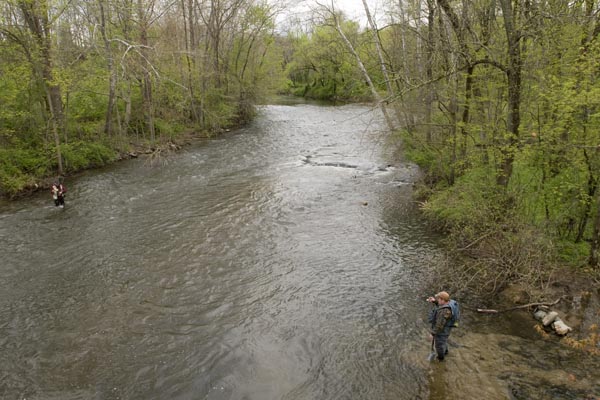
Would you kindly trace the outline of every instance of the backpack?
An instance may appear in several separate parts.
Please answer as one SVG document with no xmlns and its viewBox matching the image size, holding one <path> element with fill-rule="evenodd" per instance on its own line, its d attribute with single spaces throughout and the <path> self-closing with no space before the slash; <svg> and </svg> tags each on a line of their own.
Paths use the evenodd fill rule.
<svg viewBox="0 0 600 400">
<path fill-rule="evenodd" d="M 459 326 L 460 314 L 460 309 L 459 304 L 458 302 L 454 300 L 450 300 L 448 304 L 452 312 L 452 316 L 449 321 L 447 325 L 448 326 L 452 328 L 458 327 Z"/>
</svg>

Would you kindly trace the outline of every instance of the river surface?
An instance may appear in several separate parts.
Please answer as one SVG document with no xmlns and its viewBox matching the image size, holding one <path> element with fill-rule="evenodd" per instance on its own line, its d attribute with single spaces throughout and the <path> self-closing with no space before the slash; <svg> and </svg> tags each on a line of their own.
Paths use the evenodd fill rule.
<svg viewBox="0 0 600 400">
<path fill-rule="evenodd" d="M 186 148 L 152 164 L 146 159 L 131 160 L 67 179 L 66 209 L 56 209 L 48 193 L 0 206 L 0 399 L 457 399 L 594 398 L 600 374 L 581 364 L 596 366 L 593 360 L 558 349 L 554 343 L 495 329 L 497 321 L 463 312 L 464 320 L 446 363 L 429 363 L 425 324 L 427 291 L 424 277 L 430 264 L 442 255 L 437 238 L 420 219 L 410 186 L 418 172 L 414 166 L 395 162 L 384 150 L 380 120 L 368 107 L 293 104 L 263 106 L 254 124 Z"/>
</svg>

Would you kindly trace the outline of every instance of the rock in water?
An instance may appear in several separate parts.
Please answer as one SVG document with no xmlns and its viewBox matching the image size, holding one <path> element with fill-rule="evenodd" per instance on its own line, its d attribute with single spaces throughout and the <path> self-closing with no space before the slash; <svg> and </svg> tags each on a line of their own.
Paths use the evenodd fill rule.
<svg viewBox="0 0 600 400">
<path fill-rule="evenodd" d="M 537 310 L 534 314 L 534 318 L 539 321 L 542 321 L 547 314 L 547 312 L 543 310 Z"/>
<path fill-rule="evenodd" d="M 572 328 L 566 325 L 560 318 L 556 318 L 553 323 L 552 326 L 555 331 L 558 335 L 564 336 L 572 330 Z"/>
<path fill-rule="evenodd" d="M 558 313 L 554 311 L 551 311 L 543 318 L 542 323 L 544 326 L 548 326 L 558 317 Z"/>
</svg>

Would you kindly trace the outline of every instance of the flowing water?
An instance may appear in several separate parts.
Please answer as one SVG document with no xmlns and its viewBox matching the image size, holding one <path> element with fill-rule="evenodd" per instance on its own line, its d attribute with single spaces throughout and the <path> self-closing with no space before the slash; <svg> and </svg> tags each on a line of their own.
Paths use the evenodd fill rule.
<svg viewBox="0 0 600 400">
<path fill-rule="evenodd" d="M 591 398 L 599 388 L 597 362 L 534 338 L 499 332 L 496 319 L 465 314 L 465 320 L 446 363 L 428 363 L 429 345 L 425 336 L 426 296 L 424 274 L 441 254 L 437 238 L 419 218 L 411 184 L 418 172 L 412 165 L 395 163 L 385 154 L 381 139 L 379 118 L 364 106 L 351 105 L 335 107 L 309 104 L 263 106 L 257 120 L 248 127 L 190 146 L 154 165 L 143 159 L 132 160 L 66 180 L 68 191 L 65 210 L 55 208 L 48 193 L 0 205 L 0 399 L 436 399 Z"/>
</svg>

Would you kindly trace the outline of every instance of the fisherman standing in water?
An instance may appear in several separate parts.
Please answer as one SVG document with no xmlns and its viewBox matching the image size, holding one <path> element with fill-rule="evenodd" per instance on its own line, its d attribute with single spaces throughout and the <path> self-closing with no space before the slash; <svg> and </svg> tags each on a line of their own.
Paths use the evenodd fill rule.
<svg viewBox="0 0 600 400">
<path fill-rule="evenodd" d="M 432 309 L 429 315 L 429 322 L 431 325 L 430 334 L 430 338 L 435 346 L 438 361 L 443 361 L 448 352 L 448 338 L 450 334 L 451 328 L 456 327 L 459 316 L 458 302 L 451 300 L 447 292 L 443 291 L 436 294 L 435 297 L 430 297 L 426 300 L 436 306 Z"/>
<path fill-rule="evenodd" d="M 64 208 L 65 203 L 64 200 L 64 196 L 66 192 L 67 191 L 65 186 L 61 183 L 60 184 L 60 180 L 56 180 L 53 184 L 51 188 L 51 192 L 55 203 L 55 206 L 62 208 Z"/>
</svg>

